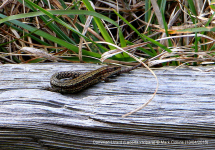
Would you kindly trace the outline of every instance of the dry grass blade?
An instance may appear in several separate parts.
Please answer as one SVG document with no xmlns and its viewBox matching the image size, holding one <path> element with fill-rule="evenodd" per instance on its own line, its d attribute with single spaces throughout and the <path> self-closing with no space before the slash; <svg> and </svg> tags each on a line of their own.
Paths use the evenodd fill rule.
<svg viewBox="0 0 215 150">
<path fill-rule="evenodd" d="M 82 34 L 85 35 L 90 25 L 93 18 L 92 16 L 88 16 L 86 22 L 86 23 L 83 30 Z M 83 62 L 82 55 L 82 45 L 84 41 L 84 38 L 82 37 L 80 38 L 79 47 L 79 61 L 82 62 Z M 94 10 L 95 10 L 95 6 L 94 5 L 91 1 L 90 3 Z"/>
<path fill-rule="evenodd" d="M 164 62 L 177 61 L 188 61 L 187 59 L 178 57 L 173 58 L 169 59 L 161 60 L 155 60 L 156 59 L 166 54 L 165 57 L 161 58 L 162 59 L 166 57 L 176 56 L 177 55 L 181 55 L 185 50 L 189 50 L 189 48 L 187 47 L 180 47 L 174 47 L 170 50 L 174 51 L 171 53 L 164 52 L 148 60 L 149 67 L 150 66 L 151 66 L 159 64 Z M 105 61 L 104 60 L 117 54 L 122 52 L 122 48 L 125 51 L 131 50 L 137 48 L 137 47 L 141 47 L 146 45 L 152 42 L 144 42 L 142 43 L 141 43 L 133 45 L 118 49 L 112 50 L 109 51 L 104 53 L 102 56 L 101 61 Z M 169 39 L 172 39 L 186 37 L 193 37 L 196 35 L 194 34 L 189 34 L 185 35 L 171 36 L 155 40 L 158 41 Z M 214 43 L 215 41 L 214 39 L 208 36 L 200 34 L 197 34 L 197 36 L 205 38 L 211 40 L 210 42 L 204 43 L 204 45 Z M 192 52 L 192 54 L 203 54 L 201 53 L 196 53 Z M 195 59 L 197 58 L 194 58 L 190 57 L 189 60 Z M 189 47 L 192 47 L 194 45 L 189 45 Z M 182 52 L 181 50 L 182 48 L 183 50 Z M 102 43 L 104 43 L 103 41 Z M 184 52 L 183 54 L 185 54 Z M 154 59 L 155 61 L 153 61 Z"/>
<path fill-rule="evenodd" d="M 24 47 L 19 50 L 28 54 L 32 54 L 33 56 L 41 58 L 45 58 L 51 61 L 56 61 L 59 59 L 54 56 L 42 50 L 30 47 Z"/>
<path fill-rule="evenodd" d="M 164 24 L 162 18 L 161 11 L 160 13 L 160 8 L 159 8 L 156 0 L 151 0 L 152 6 L 153 6 L 153 10 L 154 10 L 158 21 L 160 26 L 163 28 L 164 28 Z"/>
<path fill-rule="evenodd" d="M 1 9 L 5 7 L 7 7 L 5 6 L 13 1 L 14 0 L 3 0 L 3 2 L 0 7 L 0 9 Z"/>
<path fill-rule="evenodd" d="M 142 65 L 148 69 L 152 74 L 155 78 L 157 83 L 155 91 L 150 99 L 145 103 L 141 106 L 134 110 L 124 115 L 121 116 L 124 117 L 125 117 L 130 115 L 142 109 L 146 106 L 152 101 L 156 94 L 158 90 L 159 84 L 157 77 L 153 71 L 144 63 L 139 59 L 133 55 L 129 53 L 121 48 L 113 44 L 105 42 L 105 44 L 109 44 L 119 49 L 120 50 L 122 51 L 120 52 L 124 52 L 126 53 L 139 62 L 143 64 Z M 104 61 L 104 57 L 107 58 L 107 52 L 104 56 L 103 54 L 101 60 Z M 113 55 L 108 55 L 111 56 Z"/>
</svg>

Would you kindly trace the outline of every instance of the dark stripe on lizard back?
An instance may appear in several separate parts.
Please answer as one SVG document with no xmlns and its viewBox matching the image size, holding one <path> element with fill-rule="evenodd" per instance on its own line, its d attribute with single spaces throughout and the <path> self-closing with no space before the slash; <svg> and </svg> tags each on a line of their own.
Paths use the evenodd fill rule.
<svg viewBox="0 0 215 150">
<path fill-rule="evenodd" d="M 70 71 L 60 72 L 53 74 L 50 80 L 51 88 L 50 90 L 55 92 L 66 93 L 76 93 L 85 89 L 90 86 L 102 81 L 107 80 L 107 78 L 112 76 L 113 75 L 120 75 L 121 73 L 125 73 L 129 72 L 134 69 L 142 65 L 140 64 L 136 65 L 136 66 L 128 68 L 122 70 L 120 66 L 113 65 L 107 66 L 102 67 L 96 70 L 91 71 L 86 73 L 74 72 Z"/>
</svg>

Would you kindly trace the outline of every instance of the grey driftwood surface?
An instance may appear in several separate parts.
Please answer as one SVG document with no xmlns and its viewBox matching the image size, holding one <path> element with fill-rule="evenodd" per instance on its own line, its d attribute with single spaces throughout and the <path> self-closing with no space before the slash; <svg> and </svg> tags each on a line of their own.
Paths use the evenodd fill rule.
<svg viewBox="0 0 215 150">
<path fill-rule="evenodd" d="M 126 73 L 113 78 L 114 81 L 106 83 L 102 82 L 91 87 L 84 91 L 77 94 L 71 94 L 63 95 L 58 93 L 42 90 L 43 87 L 49 86 L 49 79 L 52 74 L 59 71 L 81 71 L 85 72 L 99 68 L 101 65 L 90 64 L 46 63 L 42 64 L 10 64 L 0 65 L 0 71 L 1 75 L 0 82 L 0 149 L 105 149 L 163 149 L 178 148 L 207 149 L 215 147 L 215 87 L 215 71 L 205 72 L 196 71 L 186 68 L 179 68 L 175 70 L 171 67 L 153 69 L 159 80 L 159 89 L 156 96 L 149 105 L 140 111 L 132 115 L 124 118 L 120 116 L 131 111 L 147 101 L 152 95 L 156 87 L 156 83 L 155 79 L 149 71 L 144 68 L 137 69 L 128 74 Z M 206 69 L 212 66 L 198 67 Z"/>
</svg>

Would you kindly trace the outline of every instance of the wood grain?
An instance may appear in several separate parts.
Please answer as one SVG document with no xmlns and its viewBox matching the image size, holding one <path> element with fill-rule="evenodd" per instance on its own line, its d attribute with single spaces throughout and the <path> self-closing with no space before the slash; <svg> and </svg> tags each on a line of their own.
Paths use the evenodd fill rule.
<svg viewBox="0 0 215 150">
<path fill-rule="evenodd" d="M 159 80 L 160 87 L 157 94 L 153 101 L 146 107 L 142 110 L 132 115 L 125 118 L 121 118 L 122 115 L 138 107 L 149 99 L 156 88 L 156 82 L 153 76 L 145 69 L 141 68 L 114 78 L 115 81 L 106 83 L 102 82 L 80 93 L 63 95 L 58 93 L 42 90 L 42 88 L 49 85 L 49 80 L 52 74 L 59 71 L 81 71 L 85 72 L 102 67 L 98 65 L 86 64 L 50 63 L 48 64 L 8 64 L 0 66 L 0 129 L 0 149 L 7 148 L 8 145 L 19 149 L 26 149 L 30 148 L 39 149 L 92 149 L 142 149 L 144 148 L 153 149 L 161 148 L 166 149 L 175 147 L 180 148 L 190 148 L 194 149 L 211 148 L 215 146 L 215 136 L 214 115 L 215 111 L 214 80 L 215 72 L 200 72 L 185 68 L 180 68 L 174 71 L 172 67 L 153 69 Z M 197 67 L 205 69 L 210 67 L 209 66 L 204 67 Z"/>
</svg>

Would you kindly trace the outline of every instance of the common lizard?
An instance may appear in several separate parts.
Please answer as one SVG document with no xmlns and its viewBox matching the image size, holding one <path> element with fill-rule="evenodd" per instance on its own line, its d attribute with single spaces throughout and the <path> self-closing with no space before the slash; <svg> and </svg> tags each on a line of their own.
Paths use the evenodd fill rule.
<svg viewBox="0 0 215 150">
<path fill-rule="evenodd" d="M 142 65 L 141 63 L 137 65 L 129 68 L 123 69 L 119 66 L 114 65 L 106 66 L 100 68 L 96 70 L 91 71 L 86 73 L 76 72 L 70 71 L 58 72 L 52 75 L 50 79 L 51 88 L 46 88 L 46 89 L 54 92 L 65 93 L 63 94 L 70 93 L 76 93 L 85 89 L 90 86 L 102 81 L 108 81 L 108 77 L 110 77 L 114 75 L 120 75 L 121 73 L 125 73 L 129 72 L 134 69 Z"/>
</svg>

